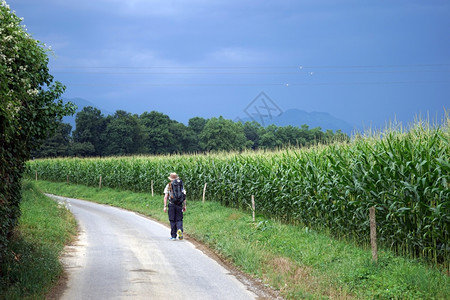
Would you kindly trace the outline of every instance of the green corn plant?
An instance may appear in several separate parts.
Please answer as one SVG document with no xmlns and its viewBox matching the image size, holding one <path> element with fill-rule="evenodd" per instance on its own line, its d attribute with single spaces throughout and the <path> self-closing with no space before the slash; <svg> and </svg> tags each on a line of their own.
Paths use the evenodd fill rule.
<svg viewBox="0 0 450 300">
<path fill-rule="evenodd" d="M 443 125 L 434 127 L 418 122 L 408 130 L 397 128 L 364 136 L 355 136 L 353 141 L 309 148 L 292 148 L 270 152 L 266 151 L 234 153 L 210 153 L 198 155 L 180 155 L 92 158 L 69 158 L 41 159 L 27 162 L 28 177 L 33 178 L 36 170 L 40 179 L 65 182 L 68 175 L 70 182 L 98 187 L 100 175 L 104 186 L 143 192 L 150 192 L 152 181 L 156 194 L 162 194 L 169 172 L 177 172 L 185 183 L 189 199 L 201 199 L 205 182 L 207 184 L 206 199 L 242 209 L 250 209 L 251 195 L 255 195 L 257 212 L 288 222 L 300 223 L 312 228 L 324 228 L 335 236 L 350 238 L 364 244 L 369 242 L 369 228 L 368 211 L 371 206 L 376 206 L 378 239 L 385 246 L 414 257 L 424 257 L 436 263 L 448 264 L 450 260 L 449 230 L 450 226 L 450 177 L 449 117 Z"/>
</svg>

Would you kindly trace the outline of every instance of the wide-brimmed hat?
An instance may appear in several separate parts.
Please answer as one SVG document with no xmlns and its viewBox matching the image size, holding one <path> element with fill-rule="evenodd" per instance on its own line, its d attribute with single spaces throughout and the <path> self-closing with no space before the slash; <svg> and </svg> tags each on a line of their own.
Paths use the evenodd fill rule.
<svg viewBox="0 0 450 300">
<path fill-rule="evenodd" d="M 173 180 L 174 180 L 178 179 L 178 175 L 175 173 L 170 173 L 170 176 L 167 178 L 172 181 Z"/>
</svg>

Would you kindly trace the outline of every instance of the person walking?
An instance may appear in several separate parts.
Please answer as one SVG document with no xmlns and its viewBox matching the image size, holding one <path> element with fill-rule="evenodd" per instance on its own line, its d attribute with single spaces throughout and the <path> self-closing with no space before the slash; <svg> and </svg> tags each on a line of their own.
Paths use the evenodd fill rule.
<svg viewBox="0 0 450 300">
<path fill-rule="evenodd" d="M 171 229 L 171 240 L 176 240 L 177 236 L 181 241 L 183 238 L 183 212 L 186 211 L 186 191 L 184 187 L 183 183 L 176 173 L 170 173 L 170 175 L 168 178 L 170 181 L 166 186 L 164 190 L 164 212 L 168 211 L 168 215 L 170 223 Z"/>
</svg>

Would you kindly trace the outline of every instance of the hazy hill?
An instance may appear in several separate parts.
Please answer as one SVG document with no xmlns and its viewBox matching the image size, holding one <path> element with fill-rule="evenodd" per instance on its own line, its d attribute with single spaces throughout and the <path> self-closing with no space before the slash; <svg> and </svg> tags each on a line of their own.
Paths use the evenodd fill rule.
<svg viewBox="0 0 450 300">
<path fill-rule="evenodd" d="M 77 105 L 78 108 L 73 116 L 67 116 L 63 118 L 63 122 L 72 125 L 72 130 L 75 130 L 75 120 L 76 114 L 84 108 L 84 107 L 91 106 L 100 110 L 101 110 L 102 114 L 106 116 L 106 115 L 110 115 L 111 113 L 97 106 L 93 103 L 85 99 L 81 98 L 63 98 L 63 103 L 71 102 Z"/>
<path fill-rule="evenodd" d="M 277 116 L 264 116 L 263 118 L 253 119 L 261 124 L 261 125 L 266 126 L 273 124 L 280 126 L 287 126 L 289 125 L 299 127 L 305 124 L 312 128 L 320 127 L 324 131 L 330 129 L 334 131 L 339 130 L 348 134 L 350 134 L 354 130 L 354 126 L 343 120 L 337 118 L 326 112 L 308 112 L 297 109 L 289 109 Z M 97 106 L 93 103 L 83 98 L 63 98 L 65 103 L 69 101 L 76 104 L 78 106 L 77 113 L 87 106 L 91 106 L 101 110 L 102 114 L 106 116 L 111 114 L 111 113 Z M 76 114 L 73 116 L 64 117 L 63 122 L 71 124 L 74 131 L 75 127 L 75 118 Z M 251 118 L 240 119 L 242 122 L 253 121 Z"/>
<path fill-rule="evenodd" d="M 339 129 L 343 132 L 350 134 L 354 129 L 353 125 L 343 120 L 337 118 L 328 113 L 324 112 L 307 112 L 302 110 L 296 109 L 289 109 L 277 116 L 266 116 L 259 120 L 255 118 L 254 120 L 258 122 L 262 125 L 267 126 L 273 124 L 279 126 L 286 126 L 290 125 L 293 126 L 300 127 L 305 124 L 309 126 L 310 130 L 312 128 L 320 127 L 324 131 L 330 129 L 334 131 L 339 130 Z M 240 120 L 243 122 L 253 121 L 251 118 L 245 118 Z"/>
</svg>

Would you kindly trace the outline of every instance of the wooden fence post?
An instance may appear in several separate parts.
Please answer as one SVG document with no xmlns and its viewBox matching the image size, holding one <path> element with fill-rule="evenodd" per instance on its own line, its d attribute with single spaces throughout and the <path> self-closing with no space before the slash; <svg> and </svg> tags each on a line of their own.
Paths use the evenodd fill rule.
<svg viewBox="0 0 450 300">
<path fill-rule="evenodd" d="M 205 200 L 205 195 L 206 191 L 207 183 L 205 183 L 203 191 L 203 199 L 202 201 L 204 204 Z"/>
<path fill-rule="evenodd" d="M 255 204 L 254 195 L 251 196 L 252 208 L 252 219 L 254 223 L 255 221 Z"/>
<path fill-rule="evenodd" d="M 36 169 L 35 174 L 35 181 L 39 180 L 38 179 L 38 174 Z"/>
<path fill-rule="evenodd" d="M 373 261 L 377 262 L 378 259 L 376 233 L 376 224 L 375 207 L 373 206 L 369 208 L 370 214 L 370 237 L 371 241 L 372 257 Z"/>
<path fill-rule="evenodd" d="M 151 190 L 152 198 L 154 195 L 154 191 L 153 187 L 154 183 L 152 179 L 151 184 Z"/>
<path fill-rule="evenodd" d="M 66 181 L 68 185 L 69 183 L 69 175 L 67 173 Z"/>
<path fill-rule="evenodd" d="M 99 185 L 99 189 L 101 189 L 102 185 L 102 177 L 100 174 Z"/>
</svg>

